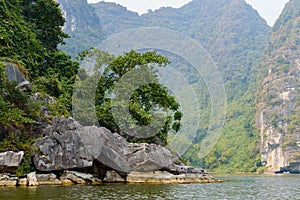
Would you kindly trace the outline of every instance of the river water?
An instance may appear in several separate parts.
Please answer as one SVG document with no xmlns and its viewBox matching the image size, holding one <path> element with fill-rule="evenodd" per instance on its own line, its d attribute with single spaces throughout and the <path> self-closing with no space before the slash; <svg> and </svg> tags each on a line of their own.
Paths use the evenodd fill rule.
<svg viewBox="0 0 300 200">
<path fill-rule="evenodd" d="M 98 186 L 41 186 L 33 188 L 0 188 L 0 199 L 9 200 L 24 200 L 51 199 L 75 199 L 79 200 L 88 199 L 139 199 L 192 199 L 243 199 L 271 199 L 300 199 L 300 175 L 290 175 L 286 176 L 215 176 L 226 181 L 222 183 L 196 184 L 178 185 L 154 185 L 132 184 L 105 184 Z"/>
</svg>

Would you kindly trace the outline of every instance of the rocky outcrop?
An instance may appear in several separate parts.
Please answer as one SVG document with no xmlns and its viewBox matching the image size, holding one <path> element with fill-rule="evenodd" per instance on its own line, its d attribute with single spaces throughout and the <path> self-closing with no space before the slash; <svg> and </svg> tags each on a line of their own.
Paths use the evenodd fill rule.
<svg viewBox="0 0 300 200">
<path fill-rule="evenodd" d="M 0 153 L 0 173 L 16 173 L 16 171 L 18 168 L 22 160 L 24 153 L 23 151 L 19 152 L 15 152 L 10 151 L 6 152 Z"/>
<path fill-rule="evenodd" d="M 80 169 L 84 168 L 91 167 L 93 159 L 92 156 L 85 147 L 78 134 L 78 131 L 83 128 L 75 123 L 72 119 L 68 119 L 63 118 L 61 121 L 57 117 L 53 121 L 53 125 L 46 128 L 45 131 L 46 136 L 44 138 L 36 140 L 35 145 L 36 151 L 34 159 L 34 163 L 38 170 L 46 172 L 55 171 L 60 171 L 70 169 Z"/>
<path fill-rule="evenodd" d="M 270 46 L 265 56 L 264 66 L 267 73 L 261 85 L 260 100 L 258 104 L 257 122 L 260 128 L 261 161 L 263 165 L 267 167 L 270 172 L 294 171 L 296 163 L 300 163 L 300 137 L 299 133 L 300 129 L 300 109 L 299 105 L 300 89 L 300 50 L 299 45 L 300 37 L 298 33 L 300 30 L 299 26 L 300 22 L 299 14 L 300 10 L 300 5 L 299 1 L 291 0 L 286 6 L 283 12 L 273 28 L 272 34 L 269 42 Z M 299 172 L 299 164 L 298 169 Z"/>
<path fill-rule="evenodd" d="M 51 173 L 49 174 L 36 174 L 36 178 L 39 185 L 61 185 L 62 183 L 63 182 L 59 180 L 55 174 Z"/>
<path fill-rule="evenodd" d="M 40 106 L 42 116 L 44 116 L 46 118 L 50 118 L 51 115 L 49 111 L 49 105 L 54 105 L 56 102 L 54 98 L 50 96 L 46 95 L 42 95 L 41 93 L 37 92 L 32 95 L 32 100 L 41 104 L 41 108 Z M 45 120 L 40 120 L 39 123 L 40 123 L 39 126 L 42 130 L 47 127 L 47 123 L 45 126 Z"/>
<path fill-rule="evenodd" d="M 37 140 L 35 144 L 36 152 L 34 158 L 35 165 L 40 172 L 51 172 L 64 173 L 60 177 L 61 184 L 79 184 L 94 183 L 98 180 L 106 182 L 149 182 L 172 183 L 179 183 L 216 182 L 217 180 L 209 176 L 201 169 L 183 165 L 178 156 L 167 149 L 159 145 L 142 143 L 138 144 L 129 143 L 122 137 L 115 133 L 111 133 L 107 128 L 92 126 L 84 127 L 79 124 L 72 118 L 67 118 L 54 118 L 52 124 L 47 127 L 44 132 L 44 137 Z M 141 177 L 140 181 L 136 181 L 140 175 Z"/>
<path fill-rule="evenodd" d="M 16 186 L 18 181 L 18 178 L 14 176 L 11 176 L 7 174 L 0 174 L 0 186 L 7 186 L 9 187 Z"/>
<path fill-rule="evenodd" d="M 15 64 L 7 62 L 3 62 L 3 63 L 5 66 L 5 70 L 7 78 L 9 82 L 14 82 L 18 85 L 15 87 L 24 87 L 29 90 L 31 91 L 31 87 L 29 81 L 26 80 L 24 75 Z"/>
<path fill-rule="evenodd" d="M 201 183 L 218 182 L 222 182 L 218 180 L 207 174 L 197 174 L 191 173 L 176 175 L 170 173 L 165 171 L 154 171 L 152 172 L 132 172 L 128 174 L 127 179 L 126 178 L 127 183 L 156 183 L 161 184 L 159 183 L 167 184 L 182 183 L 186 184 L 191 183 Z"/>
<path fill-rule="evenodd" d="M 127 174 L 132 171 L 153 171 L 163 169 L 167 169 L 171 167 L 174 161 L 179 159 L 178 157 L 173 155 L 169 150 L 160 146 L 153 144 L 135 144 L 129 143 L 122 137 L 116 133 L 112 133 L 107 129 L 103 127 L 98 127 L 94 126 L 84 127 L 80 125 L 72 118 L 64 119 L 54 118 L 52 125 L 44 129 L 45 137 L 38 139 L 35 144 L 35 148 L 37 149 L 34 159 L 35 164 L 38 170 L 43 171 L 55 171 L 90 168 L 93 164 L 93 162 L 100 163 L 123 174 Z"/>
<path fill-rule="evenodd" d="M 32 172 L 28 174 L 27 175 L 27 184 L 30 186 L 38 186 L 39 184 L 36 176 L 36 172 Z"/>
</svg>

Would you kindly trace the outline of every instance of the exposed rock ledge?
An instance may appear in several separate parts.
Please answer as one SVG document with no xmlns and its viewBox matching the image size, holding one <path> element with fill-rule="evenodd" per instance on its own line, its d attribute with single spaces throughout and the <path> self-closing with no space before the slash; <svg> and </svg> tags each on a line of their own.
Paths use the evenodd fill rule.
<svg viewBox="0 0 300 200">
<path fill-rule="evenodd" d="M 24 177 L 16 177 L 15 175 L 7 174 L 0 174 L 0 186 L 13 187 L 17 186 L 24 187 L 30 186 L 49 185 L 87 185 L 85 184 L 94 185 L 98 185 L 106 183 L 128 183 L 135 184 L 139 183 L 156 184 L 183 184 L 200 183 L 204 183 L 223 182 L 218 180 L 207 174 L 186 174 L 174 175 L 168 172 L 164 171 L 142 172 L 132 172 L 125 177 L 120 176 L 116 171 L 107 171 L 105 178 L 102 180 L 92 174 L 79 172 L 75 171 L 65 171 L 61 174 L 57 175 L 53 173 L 42 174 L 38 174 L 35 172 L 33 172 Z"/>
<path fill-rule="evenodd" d="M 111 132 L 105 128 L 92 126 L 84 127 L 79 124 L 72 118 L 54 118 L 52 124 L 47 127 L 44 131 L 44 137 L 36 140 L 35 146 L 36 152 L 34 156 L 34 162 L 38 172 L 28 174 L 27 177 L 16 178 L 7 174 L 0 174 L 0 186 L 17 185 L 23 186 L 50 185 L 87 184 L 112 183 L 116 182 L 123 183 L 197 183 L 220 182 L 199 168 L 196 168 L 184 165 L 180 160 L 178 156 L 160 145 L 142 143 L 138 144 L 129 143 L 119 135 Z"/>
<path fill-rule="evenodd" d="M 16 171 L 20 164 L 22 160 L 24 153 L 23 151 L 17 153 L 15 152 L 10 151 L 6 152 L 0 153 L 0 173 L 16 173 Z"/>
</svg>

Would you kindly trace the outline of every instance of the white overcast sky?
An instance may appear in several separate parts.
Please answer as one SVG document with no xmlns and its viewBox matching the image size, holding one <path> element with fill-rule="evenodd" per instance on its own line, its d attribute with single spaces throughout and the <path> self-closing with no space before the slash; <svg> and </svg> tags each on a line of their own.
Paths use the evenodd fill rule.
<svg viewBox="0 0 300 200">
<path fill-rule="evenodd" d="M 187 3 L 191 1 L 192 0 L 105 0 L 103 1 L 110 2 L 115 2 L 120 4 L 128 8 L 128 10 L 136 11 L 140 14 L 144 13 L 149 9 L 155 10 L 161 7 L 169 6 L 177 8 L 182 6 Z M 259 12 L 261 16 L 265 19 L 270 26 L 272 26 L 280 14 L 285 4 L 290 0 L 246 0 L 247 4 L 248 3 Z M 102 0 L 88 0 L 89 3 L 93 3 L 101 1 Z"/>
</svg>

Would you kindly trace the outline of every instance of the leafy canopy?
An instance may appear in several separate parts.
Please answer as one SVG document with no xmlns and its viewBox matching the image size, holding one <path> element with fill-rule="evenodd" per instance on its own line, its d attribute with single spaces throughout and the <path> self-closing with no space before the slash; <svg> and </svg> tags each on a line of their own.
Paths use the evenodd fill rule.
<svg viewBox="0 0 300 200">
<path fill-rule="evenodd" d="M 177 132 L 181 126 L 180 122 L 182 115 L 179 104 L 174 97 L 170 95 L 169 90 L 158 82 L 157 69 L 155 66 L 162 67 L 169 63 L 168 58 L 157 54 L 155 51 L 140 53 L 133 50 L 124 54 L 123 56 L 114 57 L 101 50 L 93 49 L 89 56 L 94 56 L 97 62 L 94 69 L 97 75 L 102 71 L 97 86 L 95 98 L 97 115 L 99 124 L 109 129 L 113 132 L 117 132 L 132 142 L 144 142 L 155 143 L 163 145 L 167 145 L 167 135 L 169 131 L 173 131 Z M 159 127 L 154 134 L 150 134 L 146 138 L 148 129 L 142 129 L 149 126 Z M 153 77 L 152 81 L 138 85 L 150 76 Z M 89 77 L 83 76 L 84 81 L 94 84 Z M 117 110 L 125 111 L 129 109 L 129 116 Z M 115 110 L 118 114 L 117 116 L 113 115 Z M 122 98 L 128 95 L 128 98 Z M 135 131 L 138 133 L 133 133 Z"/>
</svg>

